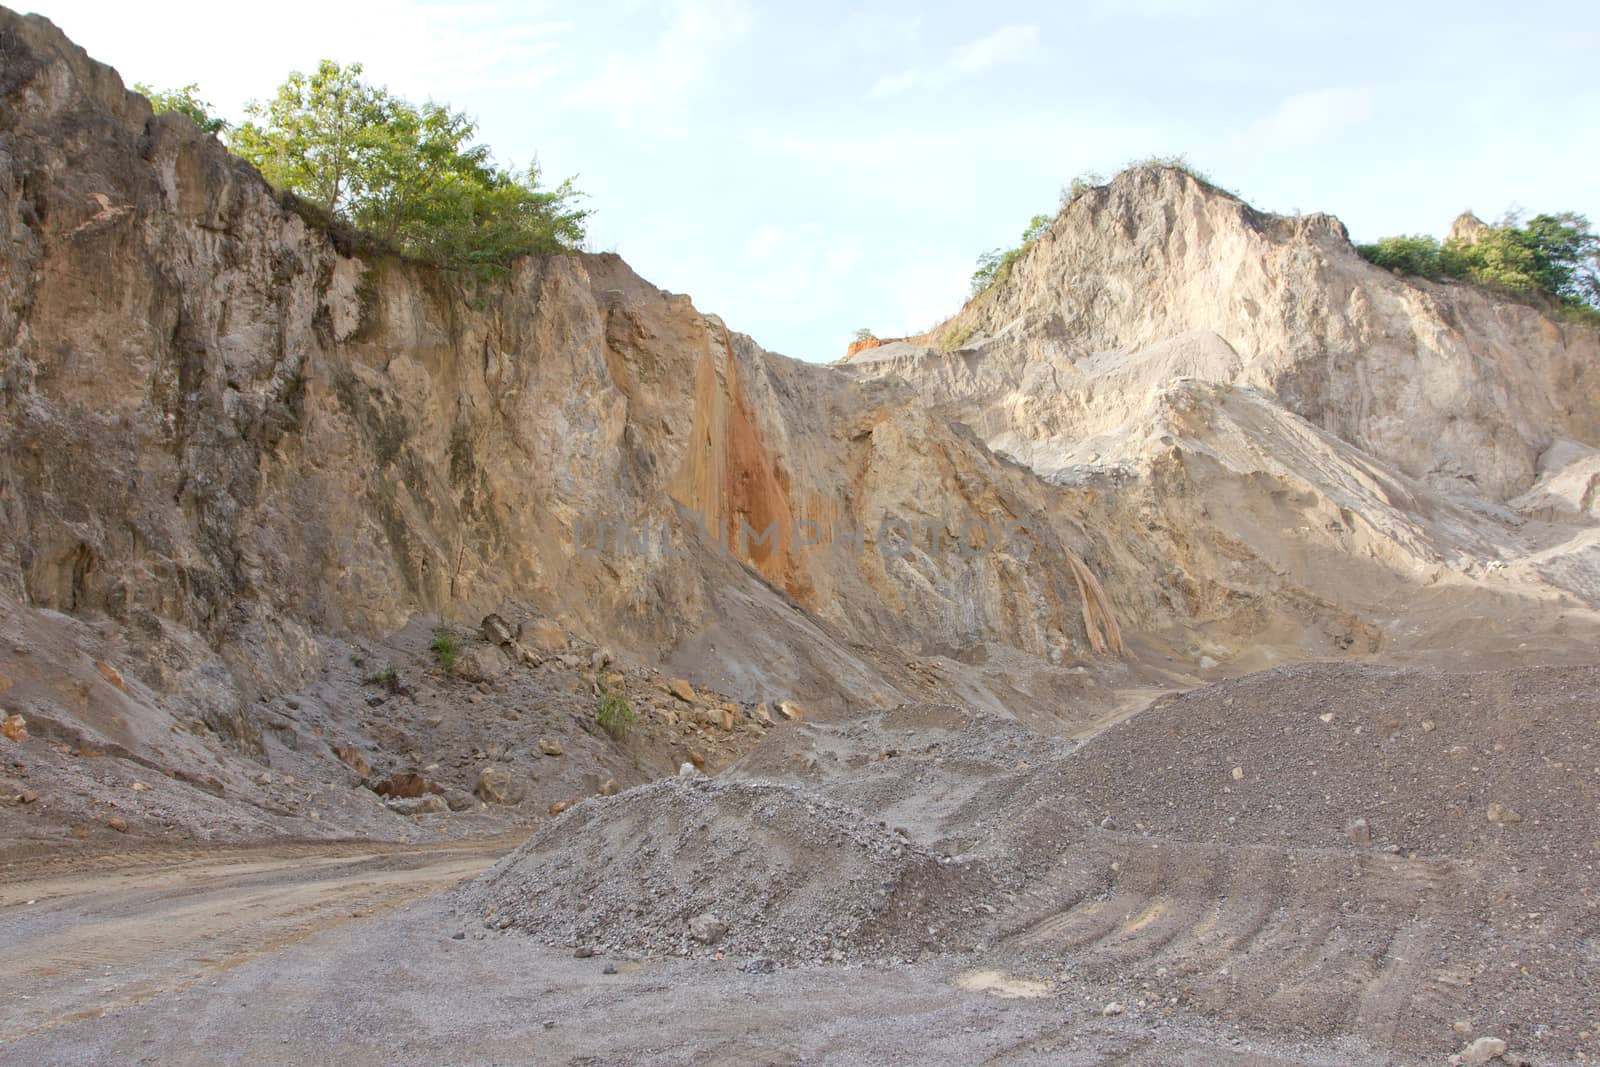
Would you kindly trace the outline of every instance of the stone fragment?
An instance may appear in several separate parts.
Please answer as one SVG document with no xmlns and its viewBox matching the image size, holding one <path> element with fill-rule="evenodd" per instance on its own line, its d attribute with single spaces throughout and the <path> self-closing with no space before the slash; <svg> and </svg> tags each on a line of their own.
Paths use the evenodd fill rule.
<svg viewBox="0 0 1600 1067">
<path fill-rule="evenodd" d="M 26 743 L 29 739 L 25 719 L 19 714 L 13 713 L 5 716 L 0 723 L 0 734 L 10 741 L 17 743 Z"/>
<path fill-rule="evenodd" d="M 517 784 L 510 771 L 503 767 L 491 764 L 480 769 L 473 791 L 478 798 L 487 804 L 515 804 L 521 799 L 518 795 Z"/>
<path fill-rule="evenodd" d="M 690 936 L 695 940 L 704 944 L 715 944 L 726 935 L 728 928 L 725 922 L 712 913 L 702 913 L 691 918 L 688 924 Z"/>
<path fill-rule="evenodd" d="M 1522 822 L 1522 816 L 1514 810 L 1501 802 L 1493 802 L 1486 808 L 1486 817 L 1490 823 L 1501 826 L 1514 825 Z"/>
<path fill-rule="evenodd" d="M 1469 1044 L 1458 1054 L 1457 1061 L 1463 1065 L 1481 1065 L 1503 1056 L 1508 1046 L 1504 1040 L 1494 1037 L 1480 1037 Z"/>
<path fill-rule="evenodd" d="M 484 638 L 491 643 L 498 646 L 510 645 L 515 639 L 516 635 L 508 623 L 500 615 L 491 613 L 483 618 L 480 628 Z"/>
</svg>

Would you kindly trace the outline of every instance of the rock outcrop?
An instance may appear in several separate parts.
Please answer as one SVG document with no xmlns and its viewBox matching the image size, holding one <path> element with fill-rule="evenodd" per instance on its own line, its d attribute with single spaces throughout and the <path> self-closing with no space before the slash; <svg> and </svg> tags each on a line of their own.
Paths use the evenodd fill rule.
<svg viewBox="0 0 1600 1067">
<path fill-rule="evenodd" d="M 1600 334 L 1464 284 L 1398 278 L 1360 259 L 1336 218 L 1268 216 L 1176 169 L 1136 168 L 1074 200 L 1006 277 L 929 335 L 944 342 L 890 344 L 856 356 L 843 368 L 862 379 L 906 381 L 929 403 L 1060 488 L 1087 525 L 1130 532 L 1095 559 L 1128 628 L 1167 633 L 1190 657 L 1256 665 L 1301 655 L 1454 648 L 1472 619 L 1471 648 L 1514 649 L 1535 635 L 1573 653 L 1567 608 L 1592 625 L 1600 572 L 1591 507 L 1592 447 L 1600 438 Z"/>
</svg>

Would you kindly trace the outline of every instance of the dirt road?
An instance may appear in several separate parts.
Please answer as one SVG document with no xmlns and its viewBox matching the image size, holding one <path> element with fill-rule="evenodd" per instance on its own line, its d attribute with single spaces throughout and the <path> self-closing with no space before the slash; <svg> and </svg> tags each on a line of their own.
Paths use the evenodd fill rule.
<svg viewBox="0 0 1600 1067">
<path fill-rule="evenodd" d="M 12 991 L 0 1009 L 0 1042 L 12 1041 L 180 990 L 328 929 L 394 909 L 477 873 L 518 843 L 514 837 L 490 841 L 403 845 L 345 842 L 192 849 L 137 849 L 115 854 L 51 856 L 0 863 L 0 967 Z"/>
</svg>

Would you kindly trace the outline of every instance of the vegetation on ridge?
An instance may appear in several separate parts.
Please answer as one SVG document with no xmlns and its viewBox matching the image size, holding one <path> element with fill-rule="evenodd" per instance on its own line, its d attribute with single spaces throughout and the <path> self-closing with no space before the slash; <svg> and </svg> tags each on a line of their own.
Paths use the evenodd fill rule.
<svg viewBox="0 0 1600 1067">
<path fill-rule="evenodd" d="M 135 83 L 134 90 L 147 98 L 156 114 L 171 111 L 186 115 L 202 130 L 215 136 L 225 135 L 230 125 L 223 118 L 213 115 L 211 103 L 200 98 L 198 84 L 190 83 L 177 89 L 166 91 L 157 90 L 144 83 Z"/>
<path fill-rule="evenodd" d="M 324 59 L 310 75 L 293 71 L 270 100 L 250 102 L 247 122 L 233 129 L 211 115 L 195 84 L 167 93 L 139 86 L 157 110 L 180 110 L 209 132 L 226 134 L 230 149 L 257 166 L 270 184 L 289 195 L 284 201 L 317 225 L 340 224 L 356 229 L 371 244 L 450 269 L 480 274 L 502 273 L 517 256 L 576 250 L 584 239 L 588 211 L 576 206 L 581 196 L 569 178 L 552 188 L 541 185 L 537 163 L 522 171 L 495 165 L 487 146 L 474 143 L 477 125 L 468 115 L 431 101 L 415 105 L 363 80 L 361 64 L 340 65 Z"/>
<path fill-rule="evenodd" d="M 1359 253 L 1371 263 L 1404 274 L 1432 278 L 1456 278 L 1511 296 L 1538 298 L 1552 304 L 1557 312 L 1584 322 L 1600 323 L 1600 237 L 1594 234 L 1586 217 L 1572 212 L 1536 215 L 1524 223 L 1516 213 L 1509 213 L 1497 224 L 1441 242 L 1429 235 L 1395 236 L 1356 246 Z"/>
<path fill-rule="evenodd" d="M 1079 197 L 1106 182 L 1098 173 L 1088 172 L 1073 179 L 1070 185 L 1062 189 L 1056 213 L 1052 216 L 1035 215 L 1023 233 L 1019 245 L 1009 249 L 996 248 L 981 254 L 971 280 L 971 296 L 977 297 L 1008 277 L 1015 264 L 1025 255 L 1048 228 Z M 1209 189 L 1237 198 L 1236 194 L 1216 184 L 1203 172 L 1192 166 L 1184 155 L 1167 155 L 1130 161 L 1124 169 L 1149 168 L 1175 170 L 1187 175 Z"/>
</svg>

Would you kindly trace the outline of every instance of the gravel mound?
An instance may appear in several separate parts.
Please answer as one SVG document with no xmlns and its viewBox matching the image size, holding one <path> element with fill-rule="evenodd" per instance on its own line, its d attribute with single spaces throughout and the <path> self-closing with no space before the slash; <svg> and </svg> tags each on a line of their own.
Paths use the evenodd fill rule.
<svg viewBox="0 0 1600 1067">
<path fill-rule="evenodd" d="M 1451 674 L 1428 670 L 1326 663 L 1281 668 L 1207 687 L 1152 708 L 1105 731 L 1060 765 L 1061 783 L 1098 817 L 1107 817 L 1125 830 L 1194 841 L 1344 848 L 1353 844 L 1417 854 L 1504 859 L 1557 873 L 1592 875 L 1600 851 L 1593 813 L 1600 808 L 1600 668 L 1530 668 L 1489 673 Z"/>
<path fill-rule="evenodd" d="M 495 930 L 514 930 L 557 944 L 624 952 L 696 954 L 722 950 L 789 961 L 858 959 L 914 954 L 927 944 L 953 948 L 946 926 L 965 909 L 982 879 L 854 809 L 792 786 L 760 782 L 730 782 L 698 778 L 661 780 L 612 798 L 592 798 L 553 821 L 486 875 L 458 891 L 458 905 Z"/>
</svg>

